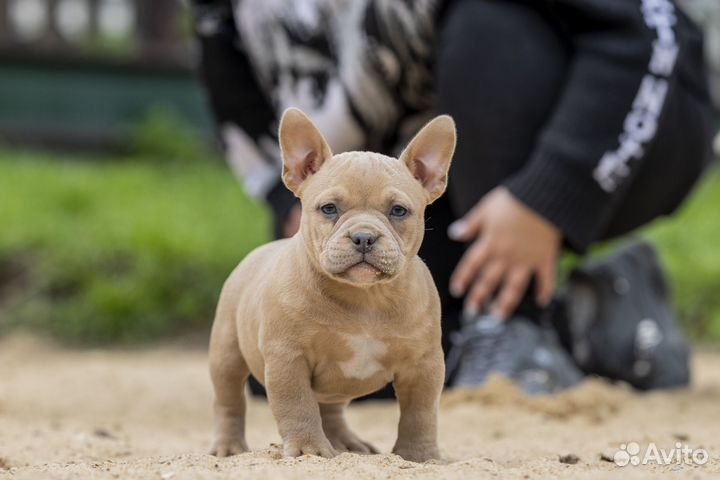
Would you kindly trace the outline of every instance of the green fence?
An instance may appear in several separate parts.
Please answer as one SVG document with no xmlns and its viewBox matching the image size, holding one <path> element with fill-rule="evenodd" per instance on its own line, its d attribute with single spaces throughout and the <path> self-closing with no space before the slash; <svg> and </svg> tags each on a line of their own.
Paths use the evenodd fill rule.
<svg viewBox="0 0 720 480">
<path fill-rule="evenodd" d="M 7 143 L 26 143 L 75 148 L 117 148 L 123 144 L 132 126 L 142 119 L 150 109 L 160 107 L 174 112 L 189 124 L 209 133 L 211 126 L 202 92 L 193 73 L 186 69 L 104 61 L 50 61 L 46 59 L 0 59 L 0 139 Z"/>
<path fill-rule="evenodd" d="M 64 147 L 113 148 L 123 145 L 129 130 L 151 110 L 159 107 L 173 112 L 191 126 L 209 134 L 211 126 L 202 92 L 192 70 L 192 46 L 187 11 L 178 0 L 0 0 L 0 142 L 41 144 Z"/>
</svg>

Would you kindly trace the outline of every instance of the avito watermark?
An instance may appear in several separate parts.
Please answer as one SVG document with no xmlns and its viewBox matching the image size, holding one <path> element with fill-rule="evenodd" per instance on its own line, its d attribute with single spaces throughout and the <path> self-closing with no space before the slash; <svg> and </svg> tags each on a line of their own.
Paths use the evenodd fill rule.
<svg viewBox="0 0 720 480">
<path fill-rule="evenodd" d="M 704 449 L 694 449 L 687 445 L 679 442 L 675 443 L 674 448 L 666 449 L 660 448 L 653 442 L 649 443 L 644 452 L 641 452 L 641 447 L 636 441 L 621 445 L 619 450 L 614 455 L 613 460 L 615 464 L 621 467 L 629 465 L 635 466 L 652 464 L 661 465 L 669 465 L 673 464 L 682 465 L 705 465 L 709 459 L 709 453 Z"/>
</svg>

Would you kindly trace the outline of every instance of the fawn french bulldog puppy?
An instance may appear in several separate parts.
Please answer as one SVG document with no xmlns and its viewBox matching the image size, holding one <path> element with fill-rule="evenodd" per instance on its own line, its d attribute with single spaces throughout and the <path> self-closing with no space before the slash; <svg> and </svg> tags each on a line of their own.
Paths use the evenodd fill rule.
<svg viewBox="0 0 720 480">
<path fill-rule="evenodd" d="M 283 181 L 302 202 L 301 230 L 294 237 L 269 243 L 251 252 L 230 275 L 222 291 L 210 340 L 210 369 L 215 392 L 215 430 L 212 453 L 221 457 L 248 451 L 245 435 L 245 384 L 250 373 L 266 387 L 269 404 L 278 425 L 286 457 L 308 454 L 332 457 L 342 451 L 373 453 L 377 451 L 351 431 L 344 419 L 344 409 L 352 399 L 368 394 L 392 382 L 401 408 L 398 435 L 393 452 L 413 462 L 439 458 L 437 442 L 437 414 L 444 377 L 444 361 L 441 347 L 440 302 L 431 275 L 417 254 L 424 235 L 424 209 L 444 192 L 456 139 L 454 123 L 449 116 L 436 117 L 418 133 L 398 159 L 371 152 L 351 152 L 333 155 L 319 131 L 300 110 L 288 109 L 280 122 L 279 137 L 284 164 Z"/>
</svg>

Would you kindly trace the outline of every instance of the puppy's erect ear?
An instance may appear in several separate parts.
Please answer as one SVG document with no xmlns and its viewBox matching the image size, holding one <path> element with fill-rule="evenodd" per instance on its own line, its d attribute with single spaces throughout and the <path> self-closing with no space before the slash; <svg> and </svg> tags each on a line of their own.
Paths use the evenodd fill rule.
<svg viewBox="0 0 720 480">
<path fill-rule="evenodd" d="M 323 163 L 333 156 L 326 141 L 311 120 L 301 111 L 295 108 L 289 108 L 284 113 L 281 120 L 279 130 L 279 142 L 283 159 L 283 180 L 288 189 L 298 195 L 302 183 L 310 176 L 317 172 Z"/>
<path fill-rule="evenodd" d="M 447 185 L 448 170 L 455 149 L 456 139 L 455 123 L 449 115 L 443 115 L 437 117 L 424 126 L 403 151 L 400 158 L 408 167 L 416 179 L 421 183 L 428 193 L 428 203 L 431 203 L 443 194 Z"/>
</svg>

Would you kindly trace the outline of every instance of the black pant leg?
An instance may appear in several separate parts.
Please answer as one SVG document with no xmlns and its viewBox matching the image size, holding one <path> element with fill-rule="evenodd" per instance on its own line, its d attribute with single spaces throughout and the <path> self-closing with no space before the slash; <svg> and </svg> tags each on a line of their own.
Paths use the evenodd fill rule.
<svg viewBox="0 0 720 480">
<path fill-rule="evenodd" d="M 441 20 L 435 67 L 439 111 L 453 115 L 457 125 L 458 143 L 450 173 L 447 199 L 429 210 L 429 229 L 421 254 L 430 267 L 443 301 L 444 335 L 457 328 L 462 302 L 450 298 L 448 291 L 449 279 L 465 247 L 449 240 L 446 234 L 447 225 L 464 214 L 486 194 L 527 162 L 539 132 L 549 117 L 562 88 L 569 62 L 567 49 L 545 12 L 520 2 L 504 2 L 492 0 L 461 0 L 451 4 Z M 537 317 L 538 309 L 532 296 L 528 295 L 517 312 L 530 317 Z"/>
<path fill-rule="evenodd" d="M 542 11 L 528 3 L 491 0 L 459 0 L 450 5 L 441 22 L 435 67 L 439 111 L 452 115 L 457 124 L 458 142 L 449 178 L 449 195 L 456 215 L 463 215 L 485 194 L 525 164 L 533 149 L 538 134 L 549 118 L 563 87 L 569 63 L 569 54 L 551 19 Z"/>
<path fill-rule="evenodd" d="M 460 243 L 448 241 L 447 228 L 455 218 L 452 212 L 448 195 L 445 194 L 428 207 L 425 214 L 426 222 L 425 226 L 426 230 L 423 243 L 419 252 L 419 256 L 429 267 L 440 296 L 442 311 L 443 347 L 446 351 L 449 344 L 447 333 L 458 329 L 460 315 L 462 308 L 462 301 L 451 296 L 449 292 L 449 283 L 451 274 L 459 261 L 464 251 L 464 246 Z"/>
</svg>

